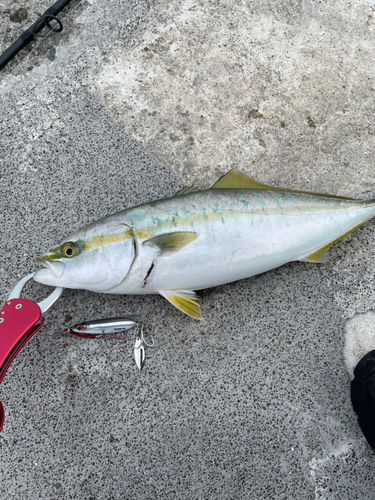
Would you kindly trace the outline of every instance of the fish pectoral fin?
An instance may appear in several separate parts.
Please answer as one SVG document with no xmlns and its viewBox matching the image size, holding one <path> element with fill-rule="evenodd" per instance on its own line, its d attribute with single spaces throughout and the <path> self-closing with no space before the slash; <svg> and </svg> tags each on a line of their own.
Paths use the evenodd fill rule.
<svg viewBox="0 0 375 500">
<path fill-rule="evenodd" d="M 170 255 L 177 252 L 181 250 L 186 246 L 198 238 L 199 234 L 195 232 L 175 232 L 164 234 L 150 238 L 143 242 L 143 244 L 148 244 L 150 243 L 155 245 L 159 248 L 160 252 L 160 256 L 165 256 Z"/>
<path fill-rule="evenodd" d="M 353 198 L 350 198 L 333 195 L 309 192 L 305 191 L 286 189 L 274 187 L 269 186 L 255 181 L 246 175 L 242 173 L 237 171 L 236 169 L 233 169 L 223 176 L 210 188 L 211 190 L 222 189 L 239 189 L 260 190 L 264 190 L 281 191 L 295 193 L 305 194 L 343 199 L 349 200 Z"/>
<path fill-rule="evenodd" d="M 300 260 L 306 262 L 319 263 L 323 263 L 327 262 L 327 250 L 328 250 L 330 246 L 356 229 L 364 223 L 365 222 L 362 222 L 354 227 L 350 230 L 323 247 L 318 250 L 315 252 L 304 257 L 298 260 Z"/>
<path fill-rule="evenodd" d="M 190 187 L 185 187 L 180 190 L 177 192 L 176 192 L 174 196 L 178 196 L 192 193 L 196 192 L 200 190 L 198 187 L 194 186 L 188 186 Z"/>
<path fill-rule="evenodd" d="M 173 290 L 171 291 L 164 291 L 158 292 L 165 298 L 173 305 L 178 309 L 188 315 L 194 318 L 198 319 L 202 319 L 202 314 L 200 301 L 198 297 L 194 291 L 186 290 Z"/>
</svg>

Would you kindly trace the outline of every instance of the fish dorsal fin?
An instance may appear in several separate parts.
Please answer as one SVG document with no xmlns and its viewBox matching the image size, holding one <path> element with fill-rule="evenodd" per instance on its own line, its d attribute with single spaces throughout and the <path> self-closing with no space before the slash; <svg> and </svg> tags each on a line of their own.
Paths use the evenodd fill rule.
<svg viewBox="0 0 375 500">
<path fill-rule="evenodd" d="M 183 195 L 188 194 L 199 191 L 199 188 L 195 186 L 188 186 L 190 187 L 185 187 L 180 190 L 177 192 L 176 192 L 174 196 L 179 196 Z"/>
<path fill-rule="evenodd" d="M 194 291 L 188 290 L 173 290 L 171 291 L 166 291 L 158 292 L 165 298 L 173 305 L 178 309 L 188 315 L 194 318 L 198 319 L 202 319 L 202 315 L 201 306 L 199 299 Z"/>
<path fill-rule="evenodd" d="M 255 181 L 246 175 L 240 172 L 235 169 L 232 169 L 219 179 L 210 189 L 262 189 L 266 190 L 275 188 L 270 187 Z"/>
<path fill-rule="evenodd" d="M 242 173 L 237 171 L 236 169 L 233 169 L 223 176 L 210 188 L 211 190 L 220 189 L 238 189 L 261 190 L 283 191 L 286 192 L 304 194 L 350 200 L 353 198 L 344 197 L 333 195 L 309 192 L 297 190 L 285 189 L 274 187 L 268 186 L 259 182 L 255 181 L 246 175 Z"/>
<path fill-rule="evenodd" d="M 165 256 L 170 255 L 179 251 L 183 249 L 187 245 L 195 240 L 199 235 L 198 233 L 190 231 L 182 231 L 178 232 L 167 233 L 147 239 L 143 244 L 151 244 L 155 245 L 159 248 L 160 252 L 160 256 Z"/>
<path fill-rule="evenodd" d="M 315 252 L 299 260 L 303 261 L 315 263 L 325 263 L 327 260 L 327 251 L 330 246 L 356 229 L 364 223 L 362 222 L 350 230 Z"/>
</svg>

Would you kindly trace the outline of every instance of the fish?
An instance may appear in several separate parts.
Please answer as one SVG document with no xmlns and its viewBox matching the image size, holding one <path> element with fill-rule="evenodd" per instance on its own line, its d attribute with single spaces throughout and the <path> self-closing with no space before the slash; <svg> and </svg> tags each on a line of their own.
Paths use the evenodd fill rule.
<svg viewBox="0 0 375 500">
<path fill-rule="evenodd" d="M 271 187 L 258 182 L 233 168 L 209 189 L 201 190 L 193 186 L 185 188 L 171 197 L 138 205 L 107 216 L 71 234 L 36 259 L 43 266 L 34 275 L 35 281 L 47 285 L 111 294 L 160 294 L 179 310 L 196 319 L 202 319 L 202 305 L 196 291 L 221 285 L 260 274 L 293 261 L 320 263 L 326 262 L 328 247 L 375 216 L 375 200 L 357 200 L 339 196 Z"/>
<path fill-rule="evenodd" d="M 84 338 L 101 339 L 115 339 L 128 338 L 124 333 L 124 332 L 139 325 L 134 320 L 127 318 L 109 318 L 107 319 L 95 320 L 78 323 L 68 328 L 64 329 L 64 331 L 73 335 Z"/>
</svg>

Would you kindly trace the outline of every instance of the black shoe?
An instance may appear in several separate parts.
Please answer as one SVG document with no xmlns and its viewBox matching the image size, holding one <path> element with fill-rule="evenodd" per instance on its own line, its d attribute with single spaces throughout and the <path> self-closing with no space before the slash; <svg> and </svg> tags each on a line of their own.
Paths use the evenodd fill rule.
<svg viewBox="0 0 375 500">
<path fill-rule="evenodd" d="M 358 416 L 358 421 L 364 435 L 371 447 L 375 450 L 375 350 L 372 350 L 363 357 L 356 366 L 354 370 L 354 378 L 351 383 L 351 398 L 353 407 Z"/>
</svg>

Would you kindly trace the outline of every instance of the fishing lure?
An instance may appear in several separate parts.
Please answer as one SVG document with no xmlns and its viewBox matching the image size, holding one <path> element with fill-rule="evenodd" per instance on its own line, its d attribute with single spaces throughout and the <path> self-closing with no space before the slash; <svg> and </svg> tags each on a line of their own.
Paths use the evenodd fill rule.
<svg viewBox="0 0 375 500">
<path fill-rule="evenodd" d="M 64 330 L 64 331 L 81 338 L 99 339 L 103 339 L 107 340 L 112 339 L 130 338 L 125 332 L 139 325 L 138 323 L 131 319 L 127 318 L 109 318 L 107 319 L 95 320 L 76 324 L 71 327 Z"/>
<path fill-rule="evenodd" d="M 147 343 L 144 337 L 143 324 L 139 324 L 133 320 L 128 318 L 109 318 L 107 319 L 97 320 L 79 323 L 63 331 L 82 338 L 108 340 L 113 339 L 128 339 L 132 338 L 125 332 L 138 326 L 139 328 L 139 333 L 135 339 L 134 344 L 134 355 L 136 364 L 140 371 L 143 369 L 146 355 L 145 354 L 145 346 L 152 347 L 154 346 L 154 341 L 151 336 L 152 343 Z"/>
<path fill-rule="evenodd" d="M 143 330 L 143 325 L 141 325 L 140 330 L 140 336 L 139 336 L 135 339 L 134 348 L 134 355 L 137 366 L 139 368 L 140 372 L 143 368 L 145 360 L 145 345 L 149 347 L 153 347 L 154 345 L 154 341 L 152 338 L 152 342 L 153 343 L 149 344 L 145 341 Z"/>
</svg>

